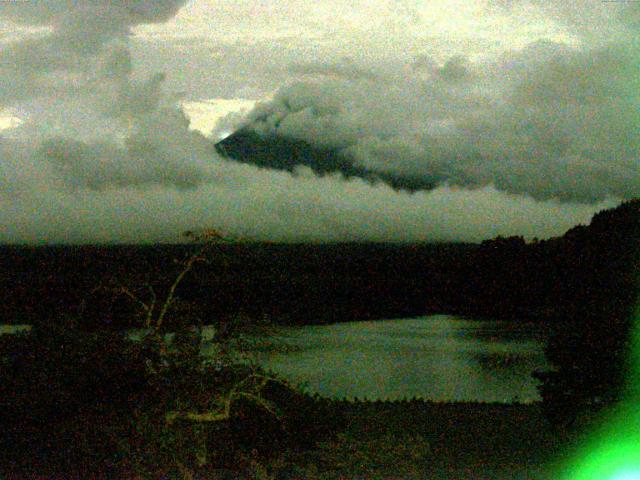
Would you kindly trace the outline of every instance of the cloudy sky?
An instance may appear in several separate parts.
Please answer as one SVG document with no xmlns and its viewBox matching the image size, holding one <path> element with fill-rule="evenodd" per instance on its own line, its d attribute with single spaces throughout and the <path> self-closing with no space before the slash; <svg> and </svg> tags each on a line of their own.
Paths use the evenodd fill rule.
<svg viewBox="0 0 640 480">
<path fill-rule="evenodd" d="M 445 240 L 476 241 L 501 235 L 547 238 L 588 220 L 594 212 L 640 194 L 639 132 L 640 78 L 639 46 L 640 6 L 637 2 L 538 0 L 329 0 L 320 3 L 300 0 L 154 0 L 28 0 L 0 3 L 0 243 L 139 242 L 176 241 L 182 231 L 214 227 L 233 237 L 294 241 L 357 240 L 404 241 Z M 368 172 L 421 180 L 435 187 L 410 193 L 360 178 L 345 178 L 338 172 L 319 177 L 303 165 L 292 174 L 239 163 L 220 157 L 212 145 L 242 126 L 267 138 L 284 137 L 335 150 Z"/>
</svg>

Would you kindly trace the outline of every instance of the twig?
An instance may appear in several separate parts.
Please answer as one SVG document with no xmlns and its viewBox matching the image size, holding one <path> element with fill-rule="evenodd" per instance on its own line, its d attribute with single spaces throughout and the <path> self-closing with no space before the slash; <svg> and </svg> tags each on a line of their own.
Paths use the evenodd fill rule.
<svg viewBox="0 0 640 480">
<path fill-rule="evenodd" d="M 123 285 L 119 285 L 118 292 L 127 296 L 134 301 L 140 305 L 144 310 L 148 312 L 150 311 L 150 307 L 130 291 L 127 287 Z"/>
</svg>

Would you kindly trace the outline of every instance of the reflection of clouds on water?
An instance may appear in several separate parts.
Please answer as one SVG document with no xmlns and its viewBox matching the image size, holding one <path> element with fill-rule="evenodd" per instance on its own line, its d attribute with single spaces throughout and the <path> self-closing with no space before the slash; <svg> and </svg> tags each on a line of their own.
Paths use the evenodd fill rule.
<svg viewBox="0 0 640 480">
<path fill-rule="evenodd" d="M 507 324 L 491 321 L 489 337 L 483 333 L 484 323 L 440 315 L 414 319 L 345 323 L 333 325 L 282 329 L 282 333 L 287 343 L 299 347 L 298 351 L 263 356 L 265 365 L 295 382 L 305 383 L 310 391 L 333 397 L 352 397 L 376 399 L 412 397 L 416 396 L 436 400 L 460 400 L 509 401 L 515 398 L 525 401 L 539 400 L 535 380 L 531 378 L 531 370 L 547 367 L 542 342 L 534 339 L 536 333 L 520 334 L 518 340 L 508 331 L 503 335 Z"/>
</svg>

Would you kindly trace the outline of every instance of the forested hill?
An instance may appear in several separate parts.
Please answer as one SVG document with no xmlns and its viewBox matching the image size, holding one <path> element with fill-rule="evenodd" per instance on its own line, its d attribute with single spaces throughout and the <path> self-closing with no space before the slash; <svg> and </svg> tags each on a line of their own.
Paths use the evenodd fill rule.
<svg viewBox="0 0 640 480">
<path fill-rule="evenodd" d="M 178 292 L 193 320 L 199 318 L 206 322 L 224 320 L 239 315 L 256 319 L 265 315 L 278 322 L 290 324 L 315 323 L 410 316 L 432 313 L 454 313 L 480 317 L 555 321 L 561 318 L 589 318 L 610 315 L 621 316 L 630 309 L 636 294 L 635 275 L 638 269 L 640 201 L 634 200 L 595 215 L 590 225 L 575 227 L 559 238 L 527 244 L 521 237 L 499 238 L 478 244 L 231 244 L 221 246 L 211 264 L 201 265 L 187 277 Z M 0 323 L 48 322 L 81 312 L 84 323 L 117 326 L 135 324 L 133 303 L 121 296 L 116 298 L 103 287 L 117 282 L 144 291 L 151 285 L 160 294 L 177 272 L 176 258 L 184 258 L 194 247 L 187 245 L 146 246 L 0 247 Z"/>
<path fill-rule="evenodd" d="M 542 383 L 540 390 L 548 416 L 554 423 L 579 426 L 581 421 L 596 418 L 595 412 L 620 400 L 625 393 L 625 385 L 636 374 L 629 370 L 628 356 L 632 350 L 632 329 L 636 319 L 640 266 L 640 200 L 634 200 L 623 204 L 615 209 L 601 212 L 594 216 L 590 225 L 573 228 L 560 239 L 547 242 L 541 246 L 538 253 L 544 260 L 543 265 L 553 265 L 557 272 L 546 287 L 541 286 L 537 289 L 551 295 L 555 292 L 558 305 L 555 310 L 554 334 L 550 338 L 545 350 L 547 358 L 557 371 L 539 374 Z"/>
<path fill-rule="evenodd" d="M 199 318 L 208 323 L 240 316 L 256 319 L 266 316 L 278 322 L 288 324 L 317 323 L 420 315 L 434 310 L 430 302 L 445 295 L 447 282 L 441 280 L 445 273 L 459 269 L 459 264 L 476 245 L 452 244 L 395 245 L 391 244 L 240 244 L 221 245 L 214 254 L 210 264 L 199 264 L 184 280 L 177 293 L 188 305 L 191 319 Z M 0 247 L 0 323 L 22 323 L 47 322 L 82 309 L 85 322 L 118 326 L 132 324 L 135 304 L 123 296 L 116 298 L 100 286 L 120 283 L 148 295 L 148 285 L 153 286 L 160 298 L 180 268 L 173 259 L 184 259 L 195 247 L 190 245 L 155 245 L 147 246 Z"/>
<path fill-rule="evenodd" d="M 604 315 L 626 315 L 635 302 L 640 258 L 640 199 L 622 203 L 616 208 L 596 213 L 589 226 L 578 226 L 571 229 L 561 237 L 527 244 L 521 237 L 501 238 L 483 242 L 477 249 L 470 252 L 461 270 L 456 273 L 454 297 L 449 299 L 451 308 L 474 315 L 515 318 L 522 315 L 536 319 L 600 317 Z"/>
</svg>

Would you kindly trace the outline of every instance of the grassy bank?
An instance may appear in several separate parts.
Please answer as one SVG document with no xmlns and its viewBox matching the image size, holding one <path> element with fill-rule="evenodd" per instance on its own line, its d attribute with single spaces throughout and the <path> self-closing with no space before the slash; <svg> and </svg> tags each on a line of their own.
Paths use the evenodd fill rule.
<svg viewBox="0 0 640 480">
<path fill-rule="evenodd" d="M 435 403 L 417 401 L 387 403 L 379 402 L 352 404 L 341 402 L 334 403 L 334 408 L 343 414 L 344 426 L 329 439 L 318 443 L 315 448 L 307 451 L 287 451 L 274 466 L 274 478 L 308 479 L 466 479 L 481 480 L 552 479 L 553 464 L 562 460 L 558 454 L 564 449 L 563 443 L 547 424 L 538 404 Z"/>
</svg>

